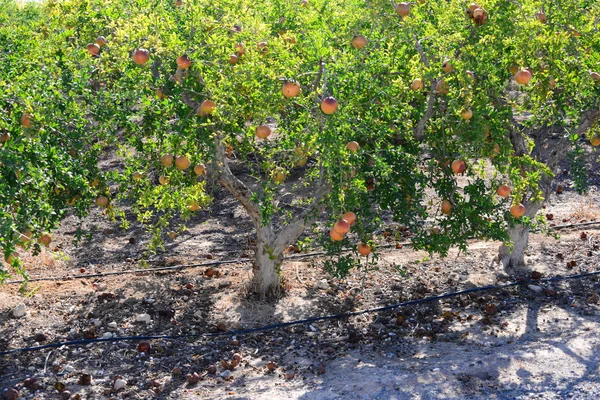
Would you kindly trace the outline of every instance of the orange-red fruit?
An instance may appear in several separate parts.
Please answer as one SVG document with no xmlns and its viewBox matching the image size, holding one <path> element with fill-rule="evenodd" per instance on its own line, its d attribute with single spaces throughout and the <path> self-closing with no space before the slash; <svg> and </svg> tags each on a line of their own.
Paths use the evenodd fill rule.
<svg viewBox="0 0 600 400">
<path fill-rule="evenodd" d="M 357 247 L 358 253 L 364 256 L 365 256 L 369 255 L 371 252 L 371 246 L 368 245 L 363 243 L 360 243 Z"/>
<path fill-rule="evenodd" d="M 295 81 L 288 81 L 286 82 L 285 82 L 282 88 L 282 92 L 285 98 L 292 98 L 297 96 L 300 93 L 301 87 L 299 83 Z"/>
<path fill-rule="evenodd" d="M 3 132 L 5 133 L 0 134 L 0 144 L 7 142 L 10 138 L 11 137 L 9 133 L 7 132 Z M 1 163 L 0 166 L 2 165 Z"/>
<path fill-rule="evenodd" d="M 271 128 L 266 125 L 261 125 L 256 128 L 255 136 L 261 139 L 265 139 L 270 136 L 271 132 Z"/>
<path fill-rule="evenodd" d="M 182 55 L 182 56 L 177 57 L 176 62 L 179 69 L 186 69 L 190 67 L 192 63 L 191 59 L 186 55 Z"/>
<path fill-rule="evenodd" d="M 536 19 L 542 23 L 545 23 L 546 21 L 546 16 L 545 12 L 541 11 L 537 12 L 535 14 Z"/>
<path fill-rule="evenodd" d="M 509 196 L 511 192 L 511 188 L 507 185 L 502 185 L 498 187 L 497 192 L 498 195 L 505 198 Z"/>
<path fill-rule="evenodd" d="M 343 235 L 347 233 L 350 229 L 350 223 L 343 219 L 339 219 L 334 225 L 333 229 L 337 232 Z"/>
<path fill-rule="evenodd" d="M 467 121 L 471 119 L 473 115 L 473 113 L 471 109 L 466 109 L 461 112 L 461 117 L 465 120 Z"/>
<path fill-rule="evenodd" d="M 48 233 L 44 233 L 37 239 L 38 243 L 47 247 L 49 246 L 52 240 L 52 238 L 50 234 Z"/>
<path fill-rule="evenodd" d="M 95 43 L 99 46 L 101 47 L 107 44 L 107 39 L 103 36 L 98 36 L 96 39 Z"/>
<path fill-rule="evenodd" d="M 93 56 L 97 56 L 99 54 L 100 50 L 100 45 L 96 43 L 91 43 L 86 46 L 87 51 Z"/>
<path fill-rule="evenodd" d="M 239 58 L 236 54 L 232 54 L 229 56 L 228 63 L 232 65 L 233 65 L 238 63 L 239 59 Z"/>
<path fill-rule="evenodd" d="M 352 141 L 348 143 L 347 142 L 346 148 L 352 152 L 353 153 L 354 153 L 360 149 L 360 145 L 356 141 Z"/>
<path fill-rule="evenodd" d="M 336 112 L 338 108 L 338 104 L 337 100 L 333 97 L 327 97 L 321 101 L 321 108 L 322 112 L 328 115 L 330 115 Z"/>
<path fill-rule="evenodd" d="M 447 95 L 449 92 L 449 88 L 447 84 L 444 79 L 441 79 L 437 82 L 436 87 L 436 91 L 438 95 Z"/>
<path fill-rule="evenodd" d="M 421 79 L 417 78 L 418 79 L 414 79 L 411 84 L 411 89 L 415 91 L 422 90 L 424 86 L 423 83 L 423 81 Z"/>
<path fill-rule="evenodd" d="M 108 204 L 109 199 L 105 196 L 101 195 L 96 198 L 96 205 L 102 208 L 106 207 Z"/>
<path fill-rule="evenodd" d="M 176 168 L 180 170 L 184 170 L 188 168 L 191 164 L 191 163 L 188 157 L 184 156 L 180 156 L 179 158 L 178 156 L 175 162 Z"/>
<path fill-rule="evenodd" d="M 460 174 L 466 171 L 466 164 L 464 161 L 460 160 L 454 160 L 452 163 L 451 167 L 453 172 L 456 174 Z"/>
<path fill-rule="evenodd" d="M 27 113 L 23 113 L 21 117 L 21 125 L 27 128 L 30 128 L 31 126 L 31 118 L 29 114 Z"/>
<path fill-rule="evenodd" d="M 244 54 L 245 54 L 246 48 L 245 50 L 245 45 L 242 43 L 238 43 L 234 45 L 234 49 L 237 55 L 240 56 Z"/>
<path fill-rule="evenodd" d="M 590 144 L 591 142 L 592 146 L 599 146 L 600 144 L 600 136 L 595 136 L 590 139 Z"/>
<path fill-rule="evenodd" d="M 160 159 L 160 163 L 165 167 L 169 167 L 173 165 L 174 156 L 173 158 L 173 156 L 169 154 L 164 154 Z"/>
<path fill-rule="evenodd" d="M 354 36 L 351 42 L 352 46 L 356 49 L 360 49 L 364 48 L 367 44 L 368 42 L 367 38 L 363 35 L 357 35 L 355 36 Z"/>
<path fill-rule="evenodd" d="M 396 11 L 399 16 L 404 17 L 408 16 L 410 13 L 410 4 L 405 2 L 403 2 L 396 5 Z"/>
<path fill-rule="evenodd" d="M 449 73 L 453 71 L 454 69 L 449 60 L 445 60 L 442 65 L 442 69 L 444 73 Z"/>
<path fill-rule="evenodd" d="M 144 65 L 148 62 L 149 58 L 149 52 L 147 49 L 139 48 L 140 49 L 136 49 L 133 53 L 132 58 L 135 63 L 139 65 Z"/>
<path fill-rule="evenodd" d="M 444 200 L 441 205 L 442 213 L 448 215 L 450 214 L 452 209 L 452 205 L 450 201 L 448 200 Z"/>
<path fill-rule="evenodd" d="M 345 212 L 342 216 L 342 219 L 347 221 L 350 225 L 353 225 L 356 221 L 357 217 L 355 213 L 350 211 L 347 211 L 349 212 Z"/>
<path fill-rule="evenodd" d="M 522 204 L 518 203 L 520 204 L 514 205 L 510 208 L 510 212 L 513 217 L 518 218 L 522 217 L 525 213 L 526 209 L 525 208 Z"/>
<path fill-rule="evenodd" d="M 330 238 L 334 241 L 341 241 L 344 239 L 344 235 L 339 233 L 332 228 L 330 231 Z"/>
<path fill-rule="evenodd" d="M 201 115 L 207 115 L 212 113 L 216 107 L 216 103 L 214 101 L 208 100 L 204 100 L 201 104 L 198 110 L 198 114 Z"/>
<path fill-rule="evenodd" d="M 516 82 L 522 85 L 526 85 L 531 81 L 532 75 L 530 71 L 524 69 L 519 71 L 518 71 L 515 77 Z"/>
<path fill-rule="evenodd" d="M 194 167 L 194 173 L 197 175 L 201 175 L 205 174 L 206 169 L 204 164 L 199 164 Z"/>
</svg>

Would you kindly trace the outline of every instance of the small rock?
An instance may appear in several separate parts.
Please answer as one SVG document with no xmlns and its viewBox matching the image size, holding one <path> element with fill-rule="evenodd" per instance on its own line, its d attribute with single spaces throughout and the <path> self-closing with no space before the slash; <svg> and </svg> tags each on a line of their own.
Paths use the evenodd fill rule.
<svg viewBox="0 0 600 400">
<path fill-rule="evenodd" d="M 118 327 L 117 323 L 113 321 L 113 322 L 108 323 L 107 327 L 108 326 L 110 328 L 114 329 Z"/>
<path fill-rule="evenodd" d="M 71 397 L 71 392 L 67 390 L 66 390 L 62 392 L 61 393 L 61 400 L 69 400 Z"/>
<path fill-rule="evenodd" d="M 212 365 L 207 368 L 207 372 L 210 374 L 216 374 L 217 370 L 216 366 Z"/>
<path fill-rule="evenodd" d="M 25 316 L 26 312 L 26 306 L 22 303 L 18 305 L 13 309 L 13 316 L 17 318 L 21 318 L 21 317 Z"/>
<path fill-rule="evenodd" d="M 181 375 L 183 371 L 181 367 L 174 367 L 172 370 L 172 375 L 177 376 Z"/>
<path fill-rule="evenodd" d="M 38 333 L 34 335 L 34 340 L 39 343 L 42 343 L 47 341 L 47 336 L 43 333 Z"/>
<path fill-rule="evenodd" d="M 232 372 L 230 370 L 226 370 L 222 372 L 218 375 L 223 378 L 227 378 L 231 376 Z"/>
<path fill-rule="evenodd" d="M 126 387 L 127 383 L 128 382 L 122 379 L 118 379 L 116 380 L 115 381 L 113 387 L 114 390 L 117 391 Z"/>
<path fill-rule="evenodd" d="M 325 290 L 329 289 L 329 285 L 326 279 L 324 279 L 317 282 L 317 284 L 315 286 L 316 288 L 321 290 Z"/>
<path fill-rule="evenodd" d="M 532 284 L 528 285 L 528 288 L 533 291 L 537 293 L 541 293 L 543 290 L 544 289 L 540 286 L 536 285 L 530 285 Z"/>
<path fill-rule="evenodd" d="M 143 322 L 147 324 L 149 324 L 151 321 L 151 317 L 149 314 L 145 313 L 141 314 L 138 314 L 136 317 L 136 322 Z"/>
<path fill-rule="evenodd" d="M 113 338 L 114 334 L 110 332 L 105 332 L 102 336 L 103 339 L 108 339 Z"/>
<path fill-rule="evenodd" d="M 68 364 L 64 366 L 63 369 L 66 372 L 73 372 L 75 369 L 72 365 Z"/>
</svg>

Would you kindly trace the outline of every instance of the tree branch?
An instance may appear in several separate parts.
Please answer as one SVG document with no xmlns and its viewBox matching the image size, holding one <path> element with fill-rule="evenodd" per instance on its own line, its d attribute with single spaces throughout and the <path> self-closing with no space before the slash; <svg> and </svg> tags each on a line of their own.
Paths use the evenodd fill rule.
<svg viewBox="0 0 600 400">
<path fill-rule="evenodd" d="M 419 121 L 416 126 L 414 132 L 414 137 L 418 140 L 422 140 L 424 137 L 425 126 L 433 114 L 433 109 L 435 102 L 436 88 L 438 81 L 432 78 L 430 81 L 431 86 L 429 95 L 427 103 L 427 107 L 425 112 L 423 116 Z M 430 63 L 419 40 L 415 36 L 415 47 L 417 50 L 424 65 L 428 68 L 430 68 Z"/>
<path fill-rule="evenodd" d="M 312 215 L 319 205 L 320 201 L 331 191 L 331 187 L 328 185 L 323 185 L 316 191 L 312 197 L 314 198 L 312 205 L 306 209 L 292 222 L 284 227 L 276 236 L 273 248 L 276 255 L 282 253 L 286 246 L 294 242 L 305 230 L 307 225 L 311 223 L 316 217 Z"/>
<path fill-rule="evenodd" d="M 248 213 L 252 221 L 257 228 L 260 226 L 260 214 L 258 206 L 251 201 L 252 191 L 232 173 L 229 167 L 224 145 L 223 144 L 223 138 L 221 134 L 215 132 L 215 153 L 218 172 L 218 180 L 242 205 Z"/>
</svg>

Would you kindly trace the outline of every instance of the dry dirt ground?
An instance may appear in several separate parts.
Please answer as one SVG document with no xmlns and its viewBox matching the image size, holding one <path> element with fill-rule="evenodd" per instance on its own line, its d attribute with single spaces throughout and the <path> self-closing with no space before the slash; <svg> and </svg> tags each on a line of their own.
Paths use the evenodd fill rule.
<svg viewBox="0 0 600 400">
<path fill-rule="evenodd" d="M 600 277 L 554 283 L 536 283 L 495 291 L 476 293 L 389 311 L 238 336 L 201 337 L 148 340 L 149 349 L 138 348 L 139 342 L 105 342 L 0 356 L 0 398 L 7 397 L 9 388 L 17 388 L 23 398 L 140 399 L 499 399 L 600 399 Z M 408 248 L 384 249 L 378 264 L 354 271 L 344 281 L 329 276 L 322 268 L 322 258 L 288 260 L 282 268 L 287 294 L 274 304 L 248 298 L 244 291 L 250 276 L 250 264 L 241 263 L 215 266 L 211 278 L 204 267 L 149 274 L 137 274 L 30 283 L 28 296 L 19 293 L 19 284 L 0 287 L 0 351 L 45 343 L 109 336 L 197 334 L 243 328 L 386 305 L 472 287 L 513 281 L 494 260 L 499 243 L 472 242 L 468 255 L 454 253 L 442 260 Z M 84 220 L 84 228 L 95 233 L 76 247 L 72 244 L 77 221 L 67 218 L 49 251 L 28 259 L 32 276 L 67 276 L 136 269 L 144 247 L 145 234 L 137 228 L 124 233 L 97 214 Z M 220 192 L 213 208 L 197 215 L 186 232 L 168 243 L 166 251 L 149 260 L 151 267 L 241 258 L 249 254 L 249 224 L 232 198 Z M 545 277 L 600 270 L 600 234 L 593 227 L 560 231 L 560 239 L 539 234 L 533 235 L 527 259 L 530 270 Z M 588 195 L 581 197 L 568 190 L 551 198 L 545 213 L 552 213 L 556 224 L 600 220 L 600 193 L 594 188 Z M 13 317 L 13 309 L 20 304 L 27 306 L 24 317 Z M 135 321 L 140 314 L 149 314 L 148 323 Z M 238 366 L 230 365 L 236 354 L 242 358 Z M 188 375 L 197 373 L 197 383 L 190 383 Z"/>
</svg>

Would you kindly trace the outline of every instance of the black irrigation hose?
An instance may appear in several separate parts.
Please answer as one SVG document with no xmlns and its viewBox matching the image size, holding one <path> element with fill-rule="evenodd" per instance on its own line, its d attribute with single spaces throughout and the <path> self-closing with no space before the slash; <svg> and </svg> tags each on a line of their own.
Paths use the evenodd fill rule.
<svg viewBox="0 0 600 400">
<path fill-rule="evenodd" d="M 227 264 L 235 264 L 251 262 L 252 260 L 248 258 L 219 261 L 163 267 L 140 269 L 91 274 L 86 274 L 58 277 L 41 277 L 24 280 L 11 281 L 5 282 L 6 285 L 19 284 L 44 281 L 61 281 L 75 279 L 80 279 L 102 277 L 131 274 L 152 273 L 164 271 L 170 271 L 191 268 L 197 268 L 222 265 Z M 600 224 L 600 221 L 593 221 L 584 223 L 560 225 L 550 227 L 551 230 L 558 230 L 573 227 L 590 226 Z M 321 255 L 325 255 L 326 251 L 318 251 L 309 253 L 290 255 L 285 257 L 285 259 L 298 259 Z M 391 244 L 389 245 L 381 245 L 377 248 L 394 248 L 398 244 Z M 410 242 L 397 243 L 404 246 L 411 246 Z M 349 251 L 352 249 L 346 249 L 343 251 Z"/>
<path fill-rule="evenodd" d="M 442 294 L 425 298 L 417 299 L 395 304 L 351 312 L 315 317 L 287 322 L 272 324 L 260 327 L 221 332 L 181 335 L 162 335 L 140 336 L 130 336 L 111 338 L 102 338 L 68 341 L 30 347 L 20 348 L 0 352 L 0 356 L 3 356 L 20 352 L 26 352 L 66 346 L 85 345 L 92 343 L 107 342 L 139 341 L 143 340 L 162 339 L 171 340 L 202 337 L 239 336 L 257 332 L 273 330 L 294 326 L 329 320 L 340 319 L 371 313 L 375 313 L 423 303 L 455 297 L 465 294 L 503 289 L 511 287 L 533 283 L 537 283 L 554 282 L 575 279 L 580 279 L 592 276 L 600 275 L 600 271 L 579 274 L 566 276 L 559 276 L 531 281 L 520 281 L 499 285 L 491 285 Z"/>
</svg>

